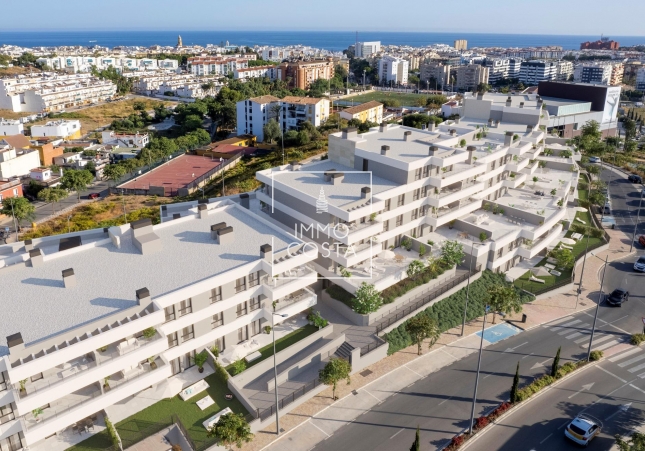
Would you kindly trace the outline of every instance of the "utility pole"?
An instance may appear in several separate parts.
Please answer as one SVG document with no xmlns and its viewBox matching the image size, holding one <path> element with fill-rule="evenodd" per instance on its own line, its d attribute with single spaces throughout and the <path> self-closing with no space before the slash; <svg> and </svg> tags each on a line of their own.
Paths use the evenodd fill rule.
<svg viewBox="0 0 645 451">
<path fill-rule="evenodd" d="M 594 319 L 592 327 L 591 336 L 589 343 L 587 360 L 589 361 L 594 337 L 595 330 L 599 309 L 599 307 L 603 300 L 603 290 L 604 280 L 606 273 L 606 269 L 608 261 L 608 254 L 605 260 L 605 264 L 603 268 L 603 276 L 601 280 L 600 293 L 595 312 Z"/>
<path fill-rule="evenodd" d="M 637 219 L 636 219 L 632 238 L 630 248 L 630 254 L 633 250 L 633 248 L 638 225 L 639 218 L 641 206 L 642 206 L 643 194 L 645 190 L 645 188 L 641 188 L 641 194 L 638 208 L 637 213 Z"/>
<path fill-rule="evenodd" d="M 586 256 L 588 252 L 589 238 L 589 234 L 590 236 L 589 230 L 585 230 L 586 234 L 587 234 L 586 245 L 586 249 L 585 253 L 583 257 L 583 264 L 581 272 L 580 280 L 579 285 L 577 292 L 576 305 L 574 310 L 577 310 L 577 307 L 579 299 L 582 289 L 582 284 L 584 272 L 586 261 Z"/>
<path fill-rule="evenodd" d="M 483 346 L 484 334 L 486 321 L 486 317 L 490 306 L 485 306 L 485 313 L 483 321 L 479 353 L 477 369 L 472 405 L 470 422 L 469 425 L 468 433 L 472 435 L 476 404 L 478 383 L 480 372 L 482 354 Z"/>
</svg>

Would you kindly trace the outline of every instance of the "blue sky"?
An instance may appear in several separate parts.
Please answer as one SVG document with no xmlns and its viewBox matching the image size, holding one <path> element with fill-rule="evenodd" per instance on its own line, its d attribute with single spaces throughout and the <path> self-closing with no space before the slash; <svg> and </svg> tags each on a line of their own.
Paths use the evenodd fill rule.
<svg viewBox="0 0 645 451">
<path fill-rule="evenodd" d="M 105 30 L 295 30 L 325 30 L 461 32 L 598 35 L 645 36 L 644 0 L 624 0 L 613 4 L 604 0 L 494 0 L 486 2 L 479 0 L 396 2 L 389 0 L 350 1 L 342 0 L 132 0 L 1 0 L 0 5 L 2 16 L 16 20 L 2 20 L 2 31 Z"/>
</svg>

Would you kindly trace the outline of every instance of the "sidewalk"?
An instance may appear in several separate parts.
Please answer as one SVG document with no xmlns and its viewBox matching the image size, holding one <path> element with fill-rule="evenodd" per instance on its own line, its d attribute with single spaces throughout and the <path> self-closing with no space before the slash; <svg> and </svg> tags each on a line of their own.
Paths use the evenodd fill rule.
<svg viewBox="0 0 645 451">
<path fill-rule="evenodd" d="M 466 324 L 464 339 L 460 337 L 461 328 L 457 327 L 444 333 L 430 351 L 421 356 L 417 356 L 416 346 L 411 346 L 383 359 L 360 373 L 353 375 L 349 385 L 342 383 L 337 387 L 337 396 L 341 399 L 334 403 L 331 398 L 331 388 L 326 389 L 318 395 L 298 407 L 281 418 L 280 425 L 284 431 L 277 441 L 274 425 L 256 433 L 254 441 L 243 446 L 243 451 L 282 450 L 288 445 L 289 451 L 307 451 L 339 429 L 401 389 L 478 350 L 479 338 L 473 334 L 481 329 L 483 317 Z M 597 253 L 599 259 L 588 254 L 582 286 L 583 290 L 577 308 L 575 288 L 556 294 L 549 298 L 538 300 L 524 306 L 524 312 L 527 316 L 527 323 L 516 322 L 522 314 L 505 318 L 524 329 L 531 329 L 542 324 L 573 313 L 591 308 L 598 297 L 600 285 L 598 276 L 607 254 L 611 262 L 629 255 L 629 242 L 620 230 L 608 230 L 611 240 L 608 250 Z M 297 428 L 297 434 L 289 433 Z"/>
</svg>

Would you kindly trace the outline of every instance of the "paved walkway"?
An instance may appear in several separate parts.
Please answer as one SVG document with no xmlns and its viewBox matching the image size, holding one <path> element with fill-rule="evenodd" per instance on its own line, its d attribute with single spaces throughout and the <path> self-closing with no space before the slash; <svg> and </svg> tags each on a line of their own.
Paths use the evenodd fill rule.
<svg viewBox="0 0 645 451">
<path fill-rule="evenodd" d="M 339 384 L 337 391 L 340 400 L 334 403 L 331 398 L 331 387 L 325 390 L 281 418 L 280 425 L 286 431 L 276 440 L 275 425 L 257 433 L 253 441 L 243 446 L 242 451 L 276 450 L 307 451 L 341 427 L 373 407 L 398 390 L 478 350 L 479 339 L 475 334 L 483 326 L 480 318 L 467 323 L 464 338 L 460 337 L 461 327 L 452 329 L 443 334 L 431 350 L 422 356 L 417 356 L 416 345 L 406 348 L 384 359 L 369 367 L 370 373 L 364 372 L 352 376 L 351 384 Z M 611 240 L 608 250 L 597 253 L 599 258 L 589 255 L 587 259 L 580 301 L 576 307 L 575 288 L 523 306 L 528 318 L 526 323 L 519 323 L 520 315 L 506 318 L 523 329 L 529 329 L 575 312 L 591 308 L 598 298 L 600 285 L 598 276 L 607 254 L 610 262 L 628 255 L 629 241 L 620 230 L 608 230 Z M 297 428 L 297 434 L 289 433 Z"/>
</svg>

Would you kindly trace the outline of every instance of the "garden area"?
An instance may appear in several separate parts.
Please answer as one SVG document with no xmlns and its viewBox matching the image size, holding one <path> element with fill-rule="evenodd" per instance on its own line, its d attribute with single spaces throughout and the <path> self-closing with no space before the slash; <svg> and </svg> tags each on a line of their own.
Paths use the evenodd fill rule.
<svg viewBox="0 0 645 451">
<path fill-rule="evenodd" d="M 429 97 L 437 97 L 429 94 L 416 94 L 412 92 L 407 93 L 403 92 L 375 91 L 370 91 L 366 93 L 342 99 L 341 102 L 353 102 L 357 105 L 363 103 L 371 101 L 377 101 L 383 103 L 387 106 L 395 107 L 408 106 L 425 106 Z M 443 102 L 440 103 L 445 103 L 445 97 Z"/>
<path fill-rule="evenodd" d="M 117 430 L 124 444 L 132 444 L 148 435 L 155 433 L 156 425 L 169 425 L 171 416 L 176 415 L 181 421 L 193 442 L 199 447 L 207 443 L 215 443 L 214 439 L 207 437 L 207 431 L 201 423 L 215 414 L 228 407 L 235 413 L 249 414 L 237 398 L 227 402 L 225 396 L 229 391 L 225 381 L 218 377 L 217 373 L 204 378 L 209 385 L 207 390 L 186 401 L 177 396 L 163 400 L 115 424 Z M 106 429 L 70 448 L 69 451 L 95 451 L 105 449 L 113 445 Z M 206 396 L 210 396 L 216 403 L 202 411 L 195 403 Z M 149 430 L 148 434 L 141 433 Z"/>
<path fill-rule="evenodd" d="M 466 287 L 439 301 L 395 328 L 384 337 L 389 344 L 388 354 L 392 354 L 413 344 L 414 341 L 406 327 L 410 320 L 423 316 L 431 318 L 437 324 L 440 334 L 462 323 L 466 299 Z M 485 307 L 489 302 L 489 293 L 496 287 L 513 287 L 505 279 L 505 275 L 485 270 L 480 278 L 470 284 L 470 289 L 467 316 L 467 322 L 484 315 Z M 521 304 L 533 301 L 534 296 L 516 289 Z"/>
</svg>

